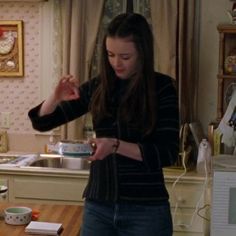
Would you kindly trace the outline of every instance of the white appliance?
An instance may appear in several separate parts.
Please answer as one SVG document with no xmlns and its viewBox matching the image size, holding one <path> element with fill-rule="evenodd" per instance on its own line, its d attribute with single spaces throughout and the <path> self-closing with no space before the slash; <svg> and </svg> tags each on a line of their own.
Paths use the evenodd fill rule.
<svg viewBox="0 0 236 236">
<path fill-rule="evenodd" d="M 213 158 L 213 185 L 212 198 L 211 221 L 211 236 L 236 236 L 236 156 L 228 155 L 220 155 Z"/>
</svg>

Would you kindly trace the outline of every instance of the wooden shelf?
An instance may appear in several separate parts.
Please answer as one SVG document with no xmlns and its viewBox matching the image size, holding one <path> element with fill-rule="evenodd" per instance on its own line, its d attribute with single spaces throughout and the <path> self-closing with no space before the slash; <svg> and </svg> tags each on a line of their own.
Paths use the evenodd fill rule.
<svg viewBox="0 0 236 236">
<path fill-rule="evenodd" d="M 221 32 L 226 33 L 236 33 L 236 25 L 234 24 L 219 24 L 217 27 L 218 30 L 221 34 Z"/>
<path fill-rule="evenodd" d="M 217 76 L 219 80 L 220 78 L 227 79 L 235 79 L 236 78 L 236 74 L 232 75 L 234 74 L 231 75 L 225 74 L 218 74 Z"/>
</svg>

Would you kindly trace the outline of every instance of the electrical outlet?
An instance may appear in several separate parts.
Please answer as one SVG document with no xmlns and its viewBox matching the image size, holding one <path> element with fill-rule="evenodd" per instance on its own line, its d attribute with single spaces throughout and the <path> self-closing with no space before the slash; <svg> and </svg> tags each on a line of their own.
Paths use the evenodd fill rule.
<svg viewBox="0 0 236 236">
<path fill-rule="evenodd" d="M 10 128 L 10 112 L 1 112 L 1 128 L 8 128 L 6 129 Z"/>
</svg>

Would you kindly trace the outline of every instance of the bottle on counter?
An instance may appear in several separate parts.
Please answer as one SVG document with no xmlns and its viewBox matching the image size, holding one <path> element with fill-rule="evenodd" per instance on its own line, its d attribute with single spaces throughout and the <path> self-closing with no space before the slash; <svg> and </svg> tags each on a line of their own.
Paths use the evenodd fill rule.
<svg viewBox="0 0 236 236">
<path fill-rule="evenodd" d="M 212 152 L 210 143 L 206 140 L 208 139 L 202 139 L 201 143 L 199 145 L 197 161 L 197 166 L 196 168 L 198 173 L 203 174 L 209 174 L 211 173 L 212 165 Z"/>
<path fill-rule="evenodd" d="M 51 135 L 50 134 L 49 141 L 45 146 L 45 153 L 51 154 L 49 153 L 55 153 L 56 141 L 55 143 L 54 137 L 55 136 Z"/>
</svg>

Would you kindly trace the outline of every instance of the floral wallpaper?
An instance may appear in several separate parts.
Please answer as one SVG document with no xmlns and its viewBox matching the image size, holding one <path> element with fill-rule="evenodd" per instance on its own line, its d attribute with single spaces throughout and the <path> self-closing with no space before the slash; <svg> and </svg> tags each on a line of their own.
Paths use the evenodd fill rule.
<svg viewBox="0 0 236 236">
<path fill-rule="evenodd" d="M 39 58 L 40 28 L 40 3 L 24 2 L 0 2 L 0 20 L 22 20 L 23 22 L 24 66 L 24 77 L 12 78 L 6 78 L 0 77 L 0 112 L 10 112 L 10 127 L 8 130 L 9 133 L 32 133 L 33 130 L 27 116 L 28 110 L 39 102 L 40 98 L 40 91 L 39 64 L 40 58 Z"/>
</svg>

